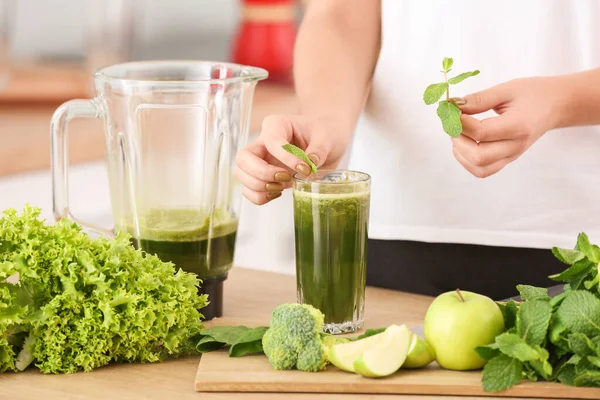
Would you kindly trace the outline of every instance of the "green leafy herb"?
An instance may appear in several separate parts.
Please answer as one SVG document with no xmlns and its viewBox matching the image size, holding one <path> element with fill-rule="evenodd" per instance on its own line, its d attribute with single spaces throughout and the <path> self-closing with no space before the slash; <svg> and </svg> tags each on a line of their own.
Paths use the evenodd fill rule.
<svg viewBox="0 0 600 400">
<path fill-rule="evenodd" d="M 461 111 L 450 97 L 449 91 L 450 85 L 458 84 L 468 78 L 480 74 L 479 70 L 462 73 L 452 78 L 448 79 L 448 75 L 453 65 L 453 59 L 445 57 L 442 62 L 444 81 L 435 83 L 428 85 L 423 94 L 423 100 L 426 105 L 431 105 L 439 101 L 437 110 L 437 114 L 441 121 L 444 131 L 452 137 L 458 137 L 462 131 L 462 124 L 460 120 Z M 440 100 L 445 93 L 446 95 L 445 100 Z"/>
<path fill-rule="evenodd" d="M 576 290 L 571 292 L 569 296 L 563 301 L 557 312 L 560 318 L 571 332 L 578 333 L 582 333 L 590 337 L 600 335 L 600 299 L 589 292 Z"/>
<path fill-rule="evenodd" d="M 505 330 L 509 330 L 514 327 L 515 327 L 517 314 L 518 313 L 518 309 L 517 305 L 514 300 L 510 300 L 505 304 L 498 303 L 503 314 L 504 319 L 505 323 Z"/>
<path fill-rule="evenodd" d="M 532 381 L 541 380 L 560 382 L 566 385 L 600 387 L 600 292 L 598 288 L 600 281 L 599 269 L 600 261 L 600 247 L 590 243 L 586 233 L 579 233 L 574 250 L 555 248 L 551 250 L 556 258 L 569 266 L 563 271 L 550 277 L 555 280 L 566 282 L 563 293 L 550 298 L 546 289 L 523 285 L 517 287 L 524 301 L 520 303 L 499 303 L 506 321 L 515 320 L 515 329 L 507 325 L 507 331 L 497 336 L 493 345 L 479 347 L 475 351 L 488 363 L 484 369 L 482 380 L 482 385 L 487 392 L 505 389 L 517 383 L 516 374 L 511 381 L 507 375 L 516 373 L 520 365 L 522 376 Z"/>
<path fill-rule="evenodd" d="M 440 119 L 442 123 L 443 128 L 446 133 L 452 137 L 458 137 L 462 131 L 462 125 L 460 119 L 461 111 L 455 103 L 446 101 L 440 101 L 437 110 L 437 114 Z"/>
<path fill-rule="evenodd" d="M 492 343 L 492 344 L 485 346 L 478 346 L 475 350 L 479 357 L 485 361 L 489 361 L 497 356 L 499 356 L 501 353 L 497 344 L 496 343 Z"/>
<path fill-rule="evenodd" d="M 200 309 L 207 305 L 207 297 L 196 294 L 200 283 L 196 275 L 175 269 L 173 265 L 134 248 L 128 235 L 120 233 L 113 239 L 102 238 L 94 239 L 81 231 L 81 227 L 66 218 L 50 226 L 39 218 L 41 209 L 27 206 L 19 216 L 15 209 L 6 210 L 0 218 L 0 371 L 23 370 L 33 364 L 45 373 L 70 373 L 82 370 L 87 371 L 115 362 L 153 362 L 194 351 L 195 337 L 202 329 Z M 16 273 L 20 274 L 18 284 L 10 283 L 5 279 Z"/>
<path fill-rule="evenodd" d="M 509 356 L 517 359 L 523 362 L 535 360 L 539 360 L 541 357 L 540 352 L 532 347 L 524 340 L 516 334 L 504 333 L 495 338 L 495 342 L 502 353 Z"/>
<path fill-rule="evenodd" d="M 489 392 L 498 392 L 509 388 L 519 383 L 521 379 L 523 368 L 523 364 L 519 361 L 506 355 L 499 355 L 487 363 L 484 367 L 482 375 L 482 383 L 484 391 Z"/>
<path fill-rule="evenodd" d="M 552 312 L 550 304 L 546 301 L 541 300 L 531 300 L 524 303 L 519 307 L 516 324 L 518 335 L 524 339 L 529 345 L 541 345 L 545 339 L 549 324 Z"/>
<path fill-rule="evenodd" d="M 262 338 L 269 327 L 263 326 L 249 329 L 235 342 L 231 345 L 229 353 L 230 357 L 238 357 L 253 354 L 263 353 Z"/>
<path fill-rule="evenodd" d="M 311 159 L 306 155 L 305 151 L 298 147 L 292 144 L 286 144 L 282 146 L 286 151 L 299 158 L 306 162 L 311 168 L 312 172 L 315 173 L 317 172 L 317 167 Z"/>
<path fill-rule="evenodd" d="M 263 353 L 262 344 L 262 339 L 268 327 L 262 326 L 251 328 L 244 326 L 216 326 L 212 328 L 203 330 L 199 336 L 199 340 L 196 346 L 196 350 L 201 353 L 213 351 L 229 345 L 229 353 L 231 357 L 237 357 L 249 354 L 259 353 Z"/>
<path fill-rule="evenodd" d="M 540 299 L 545 300 L 550 300 L 550 297 L 548 295 L 548 290 L 545 288 L 541 288 L 528 285 L 517 285 L 517 290 L 519 291 L 521 299 L 524 301 Z"/>
</svg>

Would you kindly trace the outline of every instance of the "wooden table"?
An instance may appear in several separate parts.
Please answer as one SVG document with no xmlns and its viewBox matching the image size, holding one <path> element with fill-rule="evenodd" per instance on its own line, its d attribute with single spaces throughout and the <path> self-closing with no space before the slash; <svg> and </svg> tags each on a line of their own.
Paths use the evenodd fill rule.
<svg viewBox="0 0 600 400">
<path fill-rule="evenodd" d="M 191 357 L 154 364 L 113 365 L 87 373 L 77 373 L 69 375 L 43 375 L 35 369 L 16 374 L 8 373 L 0 374 L 0 398 L 26 400 L 107 399 L 111 398 L 132 400 L 137 399 L 217 399 L 221 400 L 236 399 L 263 400 L 280 399 L 292 400 L 309 398 L 314 399 L 356 400 L 360 399 L 383 400 L 398 398 L 405 400 L 428 399 L 432 400 L 447 399 L 458 400 L 462 397 L 430 396 L 343 395 L 271 394 L 258 393 L 252 394 L 230 393 L 198 393 L 193 390 L 194 376 L 201 357 Z M 234 267 L 225 286 L 224 318 L 220 321 L 225 323 L 227 319 L 267 322 L 274 307 L 282 303 L 295 301 L 295 281 L 294 277 Z M 375 288 L 367 288 L 366 327 L 381 326 L 381 321 L 393 320 L 410 326 L 421 323 L 431 298 L 422 296 Z M 494 399 L 490 397 L 469 397 L 470 400 Z"/>
<path fill-rule="evenodd" d="M 42 169 L 50 168 L 50 136 L 49 131 L 50 119 L 53 113 L 60 104 L 56 102 L 26 103 L 20 102 L 3 102 L 0 95 L 0 176 Z M 103 128 L 100 120 L 90 119 L 76 119 L 69 124 L 69 135 L 70 149 L 69 156 L 71 164 L 92 161 L 103 159 L 105 154 L 105 145 Z M 251 134 L 259 131 L 263 120 L 266 116 L 276 113 L 294 113 L 298 109 L 293 88 L 275 85 L 264 82 L 260 82 L 257 86 L 254 99 L 250 127 Z"/>
</svg>

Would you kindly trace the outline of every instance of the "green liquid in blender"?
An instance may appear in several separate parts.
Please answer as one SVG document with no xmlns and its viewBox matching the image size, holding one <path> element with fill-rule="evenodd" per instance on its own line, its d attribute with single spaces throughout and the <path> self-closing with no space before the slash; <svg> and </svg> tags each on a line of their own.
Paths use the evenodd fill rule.
<svg viewBox="0 0 600 400">
<path fill-rule="evenodd" d="M 195 209 L 177 209 L 159 210 L 155 209 L 146 214 L 138 223 L 139 231 L 130 226 L 124 229 L 133 236 L 132 241 L 134 246 L 141 248 L 149 254 L 156 254 L 162 261 L 174 263 L 176 268 L 195 273 L 202 279 L 224 277 L 232 267 L 238 220 L 230 216 L 226 211 L 215 210 L 211 227 L 209 213 Z"/>
<path fill-rule="evenodd" d="M 294 191 L 294 217 L 296 252 L 296 265 L 297 279 L 300 301 L 314 306 L 324 312 L 326 324 L 334 324 L 352 321 L 358 315 L 364 304 L 364 291 L 366 282 L 367 236 L 369 201 L 368 193 L 324 194 Z"/>
</svg>

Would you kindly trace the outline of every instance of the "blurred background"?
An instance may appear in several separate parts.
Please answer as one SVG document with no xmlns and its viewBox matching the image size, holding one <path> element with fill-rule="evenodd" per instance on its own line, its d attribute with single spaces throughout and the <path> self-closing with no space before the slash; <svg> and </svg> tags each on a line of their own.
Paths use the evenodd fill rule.
<svg viewBox="0 0 600 400">
<path fill-rule="evenodd" d="M 63 102 L 71 99 L 93 97 L 91 75 L 95 68 L 124 61 L 158 59 L 198 59 L 216 61 L 230 61 L 267 68 L 270 79 L 259 83 L 254 100 L 251 125 L 251 141 L 259 132 L 262 119 L 269 114 L 295 112 L 296 107 L 291 76 L 292 53 L 296 30 L 308 1 L 294 0 L 0 0 L 0 210 L 10 207 L 21 208 L 28 203 L 42 208 L 44 217 L 52 221 L 49 120 L 54 110 Z M 293 216 L 290 190 L 279 199 L 268 206 L 256 207 L 244 199 L 239 229 L 235 265 L 294 274 Z M 112 226 L 105 162 L 104 132 L 100 121 L 79 119 L 69 124 L 70 193 L 72 213 L 81 219 L 107 227 Z"/>
</svg>

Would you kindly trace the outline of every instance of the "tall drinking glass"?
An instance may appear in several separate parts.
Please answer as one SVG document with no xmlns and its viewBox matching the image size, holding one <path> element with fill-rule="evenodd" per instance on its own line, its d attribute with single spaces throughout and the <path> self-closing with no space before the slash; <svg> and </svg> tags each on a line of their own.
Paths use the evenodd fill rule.
<svg viewBox="0 0 600 400">
<path fill-rule="evenodd" d="M 353 332 L 361 328 L 364 322 L 368 226 L 370 203 L 370 175 L 361 172 L 341 171 L 321 171 L 308 177 L 296 174 L 293 184 L 295 241 L 296 251 L 297 296 L 300 303 L 310 304 L 325 314 L 325 322 L 323 331 L 334 334 Z"/>
</svg>

